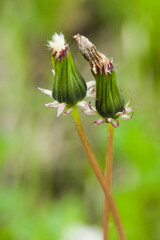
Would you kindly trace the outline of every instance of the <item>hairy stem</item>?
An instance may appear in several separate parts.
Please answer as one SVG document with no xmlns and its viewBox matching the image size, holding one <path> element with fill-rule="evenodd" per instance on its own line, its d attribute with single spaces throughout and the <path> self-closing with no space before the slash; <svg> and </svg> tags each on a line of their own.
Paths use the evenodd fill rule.
<svg viewBox="0 0 160 240">
<path fill-rule="evenodd" d="M 116 206 L 113 198 L 109 190 L 109 188 L 106 182 L 106 180 L 97 162 L 95 157 L 89 144 L 86 136 L 83 129 L 77 108 L 78 107 L 74 107 L 74 109 L 72 113 L 75 125 L 79 136 L 81 140 L 83 146 L 90 162 L 92 168 L 103 190 L 105 194 L 105 196 L 108 201 L 109 208 L 112 214 L 117 230 L 119 237 L 120 240 L 124 240 L 126 239 L 125 236 L 121 222 Z"/>
<path fill-rule="evenodd" d="M 114 129 L 111 124 L 108 124 L 108 130 L 107 145 L 106 162 L 106 182 L 110 192 L 111 192 L 112 180 L 112 172 L 113 154 L 113 137 Z M 103 238 L 104 240 L 108 240 L 109 238 L 109 213 L 110 209 L 109 208 L 108 200 L 105 196 L 104 206 L 103 219 Z"/>
</svg>

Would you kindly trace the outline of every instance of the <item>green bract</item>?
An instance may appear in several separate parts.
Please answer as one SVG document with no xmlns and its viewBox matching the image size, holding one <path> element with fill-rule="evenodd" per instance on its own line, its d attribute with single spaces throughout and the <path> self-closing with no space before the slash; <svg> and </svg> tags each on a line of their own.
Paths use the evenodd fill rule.
<svg viewBox="0 0 160 240">
<path fill-rule="evenodd" d="M 124 108 L 124 98 L 117 85 L 116 77 L 116 73 L 113 69 L 113 71 L 105 73 L 104 71 L 101 75 L 101 73 L 93 74 L 96 81 L 96 108 L 98 112 L 102 117 L 107 118 L 115 118 L 117 113 L 119 112 L 123 112 Z"/>
<path fill-rule="evenodd" d="M 56 59 L 52 51 L 52 56 L 51 56 L 55 71 L 55 76 L 53 86 L 52 97 L 60 103 L 65 103 L 69 106 L 72 106 L 76 104 L 80 101 L 86 96 L 87 86 L 83 78 L 80 73 L 76 70 L 71 54 L 67 47 L 65 51 L 66 52 L 62 51 L 62 54 L 57 58 Z"/>
</svg>

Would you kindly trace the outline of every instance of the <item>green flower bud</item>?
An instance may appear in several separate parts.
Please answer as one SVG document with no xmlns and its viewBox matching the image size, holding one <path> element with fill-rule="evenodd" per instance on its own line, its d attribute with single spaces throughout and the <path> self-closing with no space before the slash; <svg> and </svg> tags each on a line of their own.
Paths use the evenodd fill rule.
<svg viewBox="0 0 160 240">
<path fill-rule="evenodd" d="M 52 97 L 60 103 L 65 103 L 70 107 L 77 104 L 80 101 L 86 96 L 87 86 L 83 78 L 80 74 L 75 67 L 71 54 L 62 34 L 58 35 L 54 34 L 52 38 L 52 41 L 49 41 L 49 46 L 52 60 L 55 72 L 55 76 L 53 86 Z"/>
<path fill-rule="evenodd" d="M 104 118 L 117 118 L 116 114 L 124 111 L 124 98 L 118 87 L 116 79 L 116 73 L 113 66 L 111 61 L 110 61 L 101 53 L 96 49 L 95 45 L 94 45 L 85 37 L 78 34 L 74 36 L 78 44 L 80 51 L 87 61 L 89 61 L 91 67 L 92 73 L 96 81 L 96 108 L 99 114 Z"/>
</svg>

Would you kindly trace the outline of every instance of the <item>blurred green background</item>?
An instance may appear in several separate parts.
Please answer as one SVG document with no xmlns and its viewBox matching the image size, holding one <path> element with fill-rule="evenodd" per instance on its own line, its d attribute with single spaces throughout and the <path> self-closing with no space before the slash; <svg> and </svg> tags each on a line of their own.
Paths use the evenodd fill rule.
<svg viewBox="0 0 160 240">
<path fill-rule="evenodd" d="M 46 44 L 54 32 L 63 32 L 69 44 L 76 66 L 81 72 L 86 81 L 93 80 L 88 63 L 83 59 L 72 36 L 77 33 L 87 36 L 106 56 L 114 58 L 119 84 L 125 93 L 126 101 L 132 96 L 133 100 L 132 105 L 138 105 L 132 120 L 120 121 L 120 127 L 115 130 L 113 180 L 113 191 L 128 240 L 155 240 L 160 239 L 160 150 L 159 142 L 160 128 L 159 122 L 160 116 L 159 104 L 160 100 L 160 29 L 159 25 L 160 17 L 160 4 L 158 0 L 113 1 L 105 0 L 49 0 L 45 1 L 41 0 L 0 0 L 0 7 L 0 99 L 0 240 L 61 240 L 67 228 L 79 224 L 101 227 L 101 222 L 103 194 L 91 169 L 76 132 L 71 115 L 56 119 L 56 110 L 43 108 L 43 104 L 51 101 L 48 97 L 38 92 L 37 87 L 52 89 L 53 76 L 51 72 L 52 66 Z M 104 168 L 104 158 L 106 150 L 107 125 L 97 126 L 92 125 L 95 117 L 81 115 L 82 121 L 88 137 L 95 153 L 102 168 Z M 113 222 L 110 227 L 111 240 L 117 239 L 115 228 Z"/>
</svg>

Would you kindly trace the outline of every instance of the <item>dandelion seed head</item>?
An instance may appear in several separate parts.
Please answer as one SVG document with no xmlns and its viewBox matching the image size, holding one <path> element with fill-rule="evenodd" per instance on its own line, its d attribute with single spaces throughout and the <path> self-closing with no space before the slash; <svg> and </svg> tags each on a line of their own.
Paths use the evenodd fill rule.
<svg viewBox="0 0 160 240">
<path fill-rule="evenodd" d="M 68 46 L 66 43 L 65 38 L 64 40 L 64 36 L 61 32 L 60 34 L 55 33 L 52 37 L 50 41 L 48 41 L 48 45 L 46 45 L 50 48 L 48 49 L 53 49 L 55 53 L 56 52 L 57 52 L 57 56 L 59 56 L 61 52 L 67 48 Z"/>
</svg>

